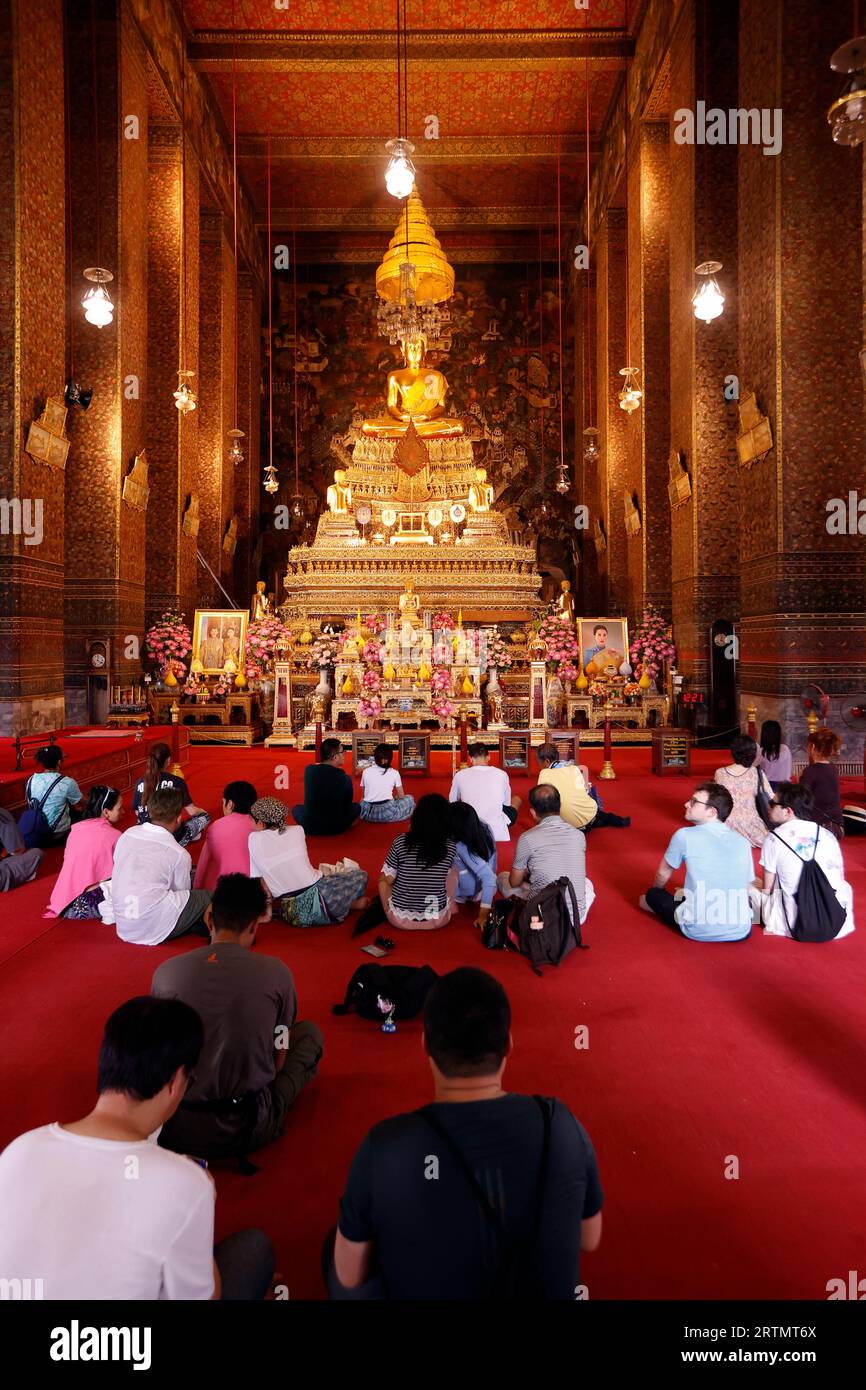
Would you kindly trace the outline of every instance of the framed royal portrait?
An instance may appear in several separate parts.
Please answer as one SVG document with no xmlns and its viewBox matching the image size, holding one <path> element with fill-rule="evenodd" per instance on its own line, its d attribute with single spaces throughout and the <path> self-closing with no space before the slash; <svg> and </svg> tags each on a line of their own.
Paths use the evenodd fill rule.
<svg viewBox="0 0 866 1390">
<path fill-rule="evenodd" d="M 243 664 L 248 617 L 248 610 L 196 610 L 194 619 L 192 660 L 200 660 L 205 675 L 216 675 L 223 672 L 227 660 L 231 657 L 239 670 Z"/>
<path fill-rule="evenodd" d="M 623 617 L 612 618 L 580 619 L 578 623 L 578 631 L 580 643 L 581 668 L 590 680 L 608 680 L 619 674 L 619 669 L 628 658 L 629 646 L 627 619 Z"/>
</svg>

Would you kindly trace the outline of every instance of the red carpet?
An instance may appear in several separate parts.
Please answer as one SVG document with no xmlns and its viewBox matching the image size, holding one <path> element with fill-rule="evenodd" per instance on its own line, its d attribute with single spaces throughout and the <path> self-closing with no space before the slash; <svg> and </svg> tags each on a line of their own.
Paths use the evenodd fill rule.
<svg viewBox="0 0 866 1390">
<path fill-rule="evenodd" d="M 590 947 L 539 981 L 522 959 L 482 951 L 466 910 L 440 933 L 395 935 L 397 963 L 431 964 L 440 972 L 471 962 L 500 977 L 512 998 L 515 1051 L 505 1079 L 510 1088 L 559 1095 L 585 1124 L 597 1148 L 606 1197 L 604 1238 L 600 1250 L 582 1262 L 591 1298 L 826 1298 L 826 1281 L 862 1266 L 866 1219 L 862 1163 L 866 1145 L 866 970 L 866 840 L 844 842 L 847 875 L 855 887 L 859 930 L 844 941 L 814 948 L 756 934 L 741 946 L 697 945 L 678 938 L 633 905 L 650 880 L 693 785 L 721 762 L 720 754 L 700 752 L 694 778 L 652 778 L 648 750 L 614 750 L 619 781 L 602 786 L 607 808 L 633 817 L 632 829 L 596 831 L 588 841 L 589 871 L 599 895 L 584 931 Z M 302 1013 L 324 1026 L 326 1050 L 320 1077 L 299 1100 L 282 1141 L 258 1155 L 262 1171 L 253 1179 L 217 1169 L 219 1234 L 253 1223 L 270 1232 L 292 1298 L 322 1297 L 317 1261 L 322 1238 L 334 1218 L 352 1151 L 372 1122 L 430 1099 L 430 1079 L 416 1022 L 387 1037 L 373 1023 L 330 1015 L 362 956 L 349 924 L 298 932 L 272 923 L 261 932 L 261 948 L 287 959 L 296 977 Z M 148 992 L 153 972 L 167 955 L 187 947 L 138 948 L 119 943 L 110 928 L 41 919 L 60 854 L 51 852 L 37 881 L 3 898 L 0 937 L 2 1145 L 27 1127 L 83 1114 L 93 1101 L 97 1047 L 106 1015 L 129 995 Z M 194 748 L 187 773 L 194 799 L 218 815 L 222 786 L 231 778 L 248 777 L 263 795 L 274 791 L 276 766 L 291 768 L 291 788 L 275 792 L 290 802 L 300 799 L 302 757 L 286 750 Z M 350 853 L 375 877 L 394 828 L 363 824 L 339 841 L 311 841 L 313 863 Z M 451 758 L 440 753 L 426 785 L 407 777 L 408 790 L 447 790 Z M 589 1026 L 589 1050 L 573 1047 L 578 1025 Z M 725 1179 L 730 1155 L 739 1159 L 739 1179 Z M 597 774 L 601 750 L 591 750 L 588 764 Z M 500 868 L 510 864 L 511 848 L 502 846 Z M 529 825 L 525 806 L 517 828 Z"/>
</svg>

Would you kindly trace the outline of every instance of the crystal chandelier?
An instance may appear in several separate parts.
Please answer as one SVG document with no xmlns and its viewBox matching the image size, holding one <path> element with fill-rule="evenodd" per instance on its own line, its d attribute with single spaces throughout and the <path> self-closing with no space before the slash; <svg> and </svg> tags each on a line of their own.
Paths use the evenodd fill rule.
<svg viewBox="0 0 866 1390">
<path fill-rule="evenodd" d="M 447 307 L 429 300 L 418 303 L 416 297 L 416 269 L 413 263 L 403 262 L 400 267 L 400 284 L 397 301 L 380 300 L 377 311 L 378 331 L 380 336 L 386 337 L 392 346 L 414 337 L 425 336 L 429 344 L 442 337 L 450 323 L 450 313 Z"/>
<path fill-rule="evenodd" d="M 276 469 L 273 464 L 267 464 L 264 470 L 264 477 L 263 484 L 264 490 L 270 494 L 276 493 L 279 488 L 279 483 L 277 478 Z"/>
<path fill-rule="evenodd" d="M 831 57 L 830 64 L 833 71 L 846 74 L 848 79 L 839 98 L 830 105 L 827 114 L 834 142 L 850 146 L 854 146 L 866 142 L 866 36 L 859 36 L 838 48 Z"/>
<path fill-rule="evenodd" d="M 583 432 L 585 441 L 583 457 L 586 464 L 593 465 L 598 461 L 599 456 L 599 452 L 597 444 L 598 429 L 594 427 L 588 427 Z"/>
<path fill-rule="evenodd" d="M 84 278 L 91 282 L 93 287 L 86 292 L 82 301 L 85 317 L 88 322 L 100 328 L 111 323 L 113 319 L 114 305 L 103 287 L 114 278 L 112 272 L 99 267 L 91 267 L 83 271 Z"/>
<path fill-rule="evenodd" d="M 711 260 L 700 263 L 695 269 L 695 274 L 703 277 L 701 282 L 692 299 L 695 317 L 707 323 L 711 322 L 723 313 L 725 298 L 721 291 L 715 278 L 716 272 L 722 269 L 722 263 Z"/>
<path fill-rule="evenodd" d="M 632 367 L 624 367 L 618 373 L 626 378 L 622 389 L 619 395 L 619 406 L 629 415 L 639 408 L 643 394 L 637 383 L 636 379 L 639 369 Z"/>
<path fill-rule="evenodd" d="M 571 484 L 567 467 L 563 461 L 558 466 L 554 485 L 556 492 L 563 496 L 569 492 Z"/>
<path fill-rule="evenodd" d="M 191 378 L 196 374 L 189 370 L 178 371 L 179 385 L 173 394 L 176 407 L 183 414 L 189 413 L 197 409 L 197 396 L 185 378 Z"/>
<path fill-rule="evenodd" d="M 244 438 L 244 432 L 236 428 L 227 432 L 232 442 L 228 452 L 228 461 L 236 466 L 240 464 L 244 461 L 244 454 L 239 441 Z"/>
</svg>

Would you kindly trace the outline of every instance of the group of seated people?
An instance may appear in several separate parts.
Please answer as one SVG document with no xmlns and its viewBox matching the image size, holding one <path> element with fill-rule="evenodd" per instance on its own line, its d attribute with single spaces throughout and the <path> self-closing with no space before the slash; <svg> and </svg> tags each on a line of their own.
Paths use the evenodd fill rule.
<svg viewBox="0 0 866 1390">
<path fill-rule="evenodd" d="M 731 744 L 732 764 L 716 770 L 713 780 L 699 785 L 685 804 L 685 816 L 691 827 L 679 829 L 673 836 L 658 867 L 653 883 L 639 901 L 641 907 L 687 938 L 709 942 L 744 940 L 756 924 L 768 934 L 792 938 L 798 915 L 797 895 L 805 862 L 816 861 L 845 915 L 835 940 L 854 931 L 853 890 L 845 879 L 840 840 L 843 832 L 838 777 L 828 760 L 838 751 L 838 736 L 825 729 L 809 736 L 810 763 L 797 783 L 777 778 L 780 771 L 791 771 L 790 751 L 780 743 L 780 727 L 774 722 L 767 739 L 773 752 L 770 758 L 750 735 L 738 734 Z M 685 887 L 674 895 L 666 888 L 672 874 L 685 863 Z M 760 876 L 755 876 L 751 849 L 760 848 Z M 759 792 L 766 798 L 766 821 L 758 810 Z M 767 723 L 762 730 L 762 743 L 767 735 Z"/>
<path fill-rule="evenodd" d="M 257 880 L 234 873 L 220 878 L 207 914 L 211 944 L 162 964 L 154 976 L 151 995 L 130 999 L 109 1016 L 99 1052 L 96 1105 L 79 1121 L 49 1124 L 21 1135 L 0 1154 L 0 1278 L 38 1269 L 45 1299 L 189 1299 L 260 1300 L 274 1292 L 275 1256 L 263 1230 L 242 1230 L 214 1245 L 215 1186 L 206 1162 L 252 1152 L 278 1136 L 294 1099 L 316 1072 L 323 1044 L 316 1026 L 299 1021 L 292 973 L 281 961 L 252 951 L 258 924 L 267 918 L 264 892 Z M 600 1244 L 603 1198 L 592 1141 L 566 1105 L 556 1099 L 504 1091 L 503 1072 L 512 1047 L 510 1006 L 501 984 L 480 969 L 460 968 L 440 978 L 426 998 L 423 1041 L 433 1078 L 432 1103 L 374 1126 L 359 1146 L 350 1168 L 335 1227 L 323 1237 L 322 1270 L 328 1295 L 337 1299 L 482 1299 L 524 1296 L 566 1300 L 580 1297 L 580 1254 Z M 496 1155 L 496 1205 L 473 1175 L 488 1173 L 491 1155 Z M 437 1155 L 435 1176 L 430 1173 L 430 1149 Z"/>
<path fill-rule="evenodd" d="M 338 740 L 324 740 L 320 762 L 305 770 L 305 803 L 293 809 L 242 780 L 225 786 L 221 817 L 211 824 L 158 744 L 134 796 L 137 824 L 121 834 L 123 796 L 107 786 L 71 801 L 64 862 L 51 894 L 50 915 L 114 919 L 122 939 L 148 945 L 199 932 L 207 943 L 158 964 L 148 996 L 129 1000 L 110 1015 L 99 1053 L 96 1106 L 77 1122 L 51 1124 L 22 1135 L 0 1155 L 0 1274 L 38 1268 L 47 1298 L 263 1299 L 273 1292 L 275 1261 L 270 1238 L 261 1230 L 241 1231 L 214 1246 L 214 1184 L 206 1165 L 231 1159 L 254 1174 L 249 1156 L 279 1137 L 295 1099 L 317 1074 L 325 1051 L 320 1027 L 300 1017 L 295 979 L 285 962 L 254 949 L 259 926 L 275 918 L 300 927 L 342 921 L 350 911 L 368 908 L 367 874 L 350 860 L 315 870 L 308 856 L 306 834 L 340 834 L 359 820 L 410 821 L 384 857 L 378 885 L 380 908 L 392 925 L 411 930 L 445 926 L 461 901 L 477 904 L 477 925 L 483 925 L 496 897 L 536 893 L 562 876 L 572 880 L 582 923 L 596 895 L 586 872 L 586 832 L 599 824 L 629 824 L 602 811 L 583 767 L 560 760 L 553 744 L 538 748 L 539 777 L 528 796 L 533 825 L 517 839 L 511 868 L 498 872 L 497 844 L 507 842 L 521 803 L 481 743 L 470 747 L 470 765 L 455 774 L 449 795 L 406 796 L 385 745 L 378 748 L 357 804 Z M 512 1045 L 509 1002 L 499 982 L 468 966 L 442 977 L 429 993 L 424 1013 L 424 1045 L 433 1077 L 433 1104 L 374 1126 L 354 1155 L 334 1229 L 323 1234 L 322 1275 L 331 1299 L 471 1299 L 523 1295 L 573 1299 L 580 1287 L 579 1258 L 600 1241 L 602 1195 L 592 1143 L 562 1101 L 505 1092 L 502 1075 Z M 696 788 L 640 905 L 686 938 L 707 942 L 743 940 L 758 921 L 769 934 L 791 936 L 803 862 L 814 856 L 847 914 L 840 937 L 854 931 L 853 904 L 837 835 L 820 820 L 809 779 L 781 780 L 753 739 L 740 735 L 731 746 L 732 763 Z M 769 826 L 762 821 L 760 876 L 754 876 L 752 811 L 758 789 L 767 790 Z M 496 1154 L 498 1198 L 494 1205 L 481 1182 Z M 195 873 L 186 843 L 207 832 Z M 437 1155 L 437 1182 L 422 1181 L 431 1151 Z M 683 864 L 686 885 L 674 895 L 667 884 Z"/>
</svg>

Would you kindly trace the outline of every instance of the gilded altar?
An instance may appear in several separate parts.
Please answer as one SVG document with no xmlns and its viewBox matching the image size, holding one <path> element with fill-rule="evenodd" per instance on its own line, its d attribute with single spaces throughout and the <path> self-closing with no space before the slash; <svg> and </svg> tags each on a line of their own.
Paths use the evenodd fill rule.
<svg viewBox="0 0 866 1390">
<path fill-rule="evenodd" d="M 356 611 L 395 612 L 408 578 L 413 581 L 425 610 L 463 611 L 472 621 L 494 622 L 504 613 L 527 621 L 539 611 L 540 576 L 536 572 L 535 547 L 512 544 L 504 516 L 494 510 L 473 510 L 471 496 L 478 486 L 471 439 L 464 437 L 417 440 L 425 455 L 418 472 L 408 475 L 393 458 L 404 441 L 359 434 L 349 463 L 344 460 L 345 486 L 351 493 L 352 510 L 327 512 L 320 516 L 313 544 L 293 547 L 288 555 L 283 612 L 289 620 L 319 624 L 323 618 Z"/>
</svg>

